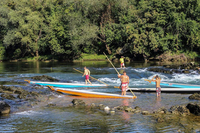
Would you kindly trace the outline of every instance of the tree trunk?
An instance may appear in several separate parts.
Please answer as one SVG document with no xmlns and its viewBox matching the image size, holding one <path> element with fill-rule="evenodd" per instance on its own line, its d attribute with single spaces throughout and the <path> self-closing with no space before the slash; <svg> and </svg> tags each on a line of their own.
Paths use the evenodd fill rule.
<svg viewBox="0 0 200 133">
<path fill-rule="evenodd" d="M 36 43 L 36 52 L 35 53 L 38 61 L 39 55 L 38 48 L 39 50 L 38 45 L 38 40 L 39 40 L 41 35 L 42 29 L 40 29 L 38 37 L 35 41 Z"/>
</svg>

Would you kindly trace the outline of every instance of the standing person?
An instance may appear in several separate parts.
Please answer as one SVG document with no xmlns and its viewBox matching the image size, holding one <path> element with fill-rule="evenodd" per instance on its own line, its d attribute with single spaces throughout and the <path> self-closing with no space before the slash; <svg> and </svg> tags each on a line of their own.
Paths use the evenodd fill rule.
<svg viewBox="0 0 200 133">
<path fill-rule="evenodd" d="M 122 79 L 121 80 L 121 87 L 122 91 L 121 95 L 126 95 L 126 89 L 128 88 L 129 80 L 129 76 L 126 75 L 126 70 L 125 72 L 124 70 L 123 75 L 120 75 L 119 73 L 118 78 Z"/>
<path fill-rule="evenodd" d="M 161 83 L 161 78 L 157 75 L 153 77 L 151 81 L 154 81 L 156 83 L 156 87 L 157 97 L 160 96 L 161 92 L 160 81 Z"/>
<path fill-rule="evenodd" d="M 124 67 L 125 69 L 124 59 L 123 55 L 122 57 L 121 55 L 120 62 L 121 68 Z"/>
<path fill-rule="evenodd" d="M 85 66 L 84 69 L 84 73 L 82 77 L 85 75 L 85 82 L 87 86 L 87 82 L 88 82 L 92 85 L 90 81 L 89 80 L 90 73 L 89 68 L 88 70 Z"/>
</svg>

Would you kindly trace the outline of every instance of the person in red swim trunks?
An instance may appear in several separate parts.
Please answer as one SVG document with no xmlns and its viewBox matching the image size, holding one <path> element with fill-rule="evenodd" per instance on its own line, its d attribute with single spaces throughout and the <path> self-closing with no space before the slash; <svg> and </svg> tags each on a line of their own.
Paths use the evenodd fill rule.
<svg viewBox="0 0 200 133">
<path fill-rule="evenodd" d="M 153 77 L 151 81 L 154 81 L 156 84 L 156 90 L 157 96 L 158 98 L 161 94 L 161 87 L 160 86 L 161 78 L 157 75 Z"/>
<path fill-rule="evenodd" d="M 124 70 L 123 75 L 120 75 L 119 73 L 118 78 L 122 79 L 121 80 L 121 87 L 122 91 L 121 95 L 126 95 L 126 89 L 128 88 L 129 80 L 129 76 L 126 75 L 126 70 L 125 72 Z"/>
<path fill-rule="evenodd" d="M 84 73 L 82 77 L 85 75 L 85 81 L 86 85 L 88 81 L 92 86 L 92 84 L 89 80 L 90 73 L 89 68 L 88 70 L 85 66 L 84 69 Z"/>
</svg>

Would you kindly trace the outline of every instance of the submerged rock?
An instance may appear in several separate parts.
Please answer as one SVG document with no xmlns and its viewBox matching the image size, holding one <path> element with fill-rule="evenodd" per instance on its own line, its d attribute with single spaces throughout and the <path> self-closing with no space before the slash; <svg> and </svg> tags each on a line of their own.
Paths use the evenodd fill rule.
<svg viewBox="0 0 200 133">
<path fill-rule="evenodd" d="M 195 93 L 191 95 L 190 94 L 189 99 L 200 100 L 200 93 Z"/>
<path fill-rule="evenodd" d="M 200 116 L 200 105 L 192 103 L 189 103 L 186 107 L 188 108 L 190 112 L 196 115 Z"/>
<path fill-rule="evenodd" d="M 4 101 L 0 101 L 0 115 L 6 114 L 10 113 L 10 105 L 9 105 L 5 102 Z"/>
<path fill-rule="evenodd" d="M 49 81 L 60 81 L 56 79 L 46 75 L 41 75 L 43 76 L 35 76 L 30 79 L 32 79 L 36 80 Z"/>
</svg>

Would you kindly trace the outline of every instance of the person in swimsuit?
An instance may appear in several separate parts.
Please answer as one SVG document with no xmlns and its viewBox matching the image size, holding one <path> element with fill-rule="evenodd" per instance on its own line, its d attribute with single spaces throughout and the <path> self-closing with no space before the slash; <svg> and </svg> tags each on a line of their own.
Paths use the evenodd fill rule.
<svg viewBox="0 0 200 133">
<path fill-rule="evenodd" d="M 156 87 L 157 97 L 161 95 L 161 87 L 160 86 L 161 78 L 157 75 L 153 77 L 151 81 L 154 81 L 156 83 Z"/>
<path fill-rule="evenodd" d="M 126 95 L 126 89 L 128 88 L 129 80 L 129 76 L 126 75 L 126 71 L 124 71 L 123 74 L 124 75 L 120 75 L 119 73 L 118 78 L 122 79 L 121 80 L 121 88 L 122 92 L 121 95 Z"/>
<path fill-rule="evenodd" d="M 121 55 L 120 62 L 121 68 L 124 67 L 125 69 L 124 59 L 123 55 L 122 57 Z"/>
<path fill-rule="evenodd" d="M 85 66 L 84 69 L 84 73 L 82 77 L 85 75 L 85 82 L 87 86 L 87 82 L 89 82 L 92 86 L 92 84 L 89 80 L 90 73 L 89 68 L 88 70 Z"/>
</svg>

